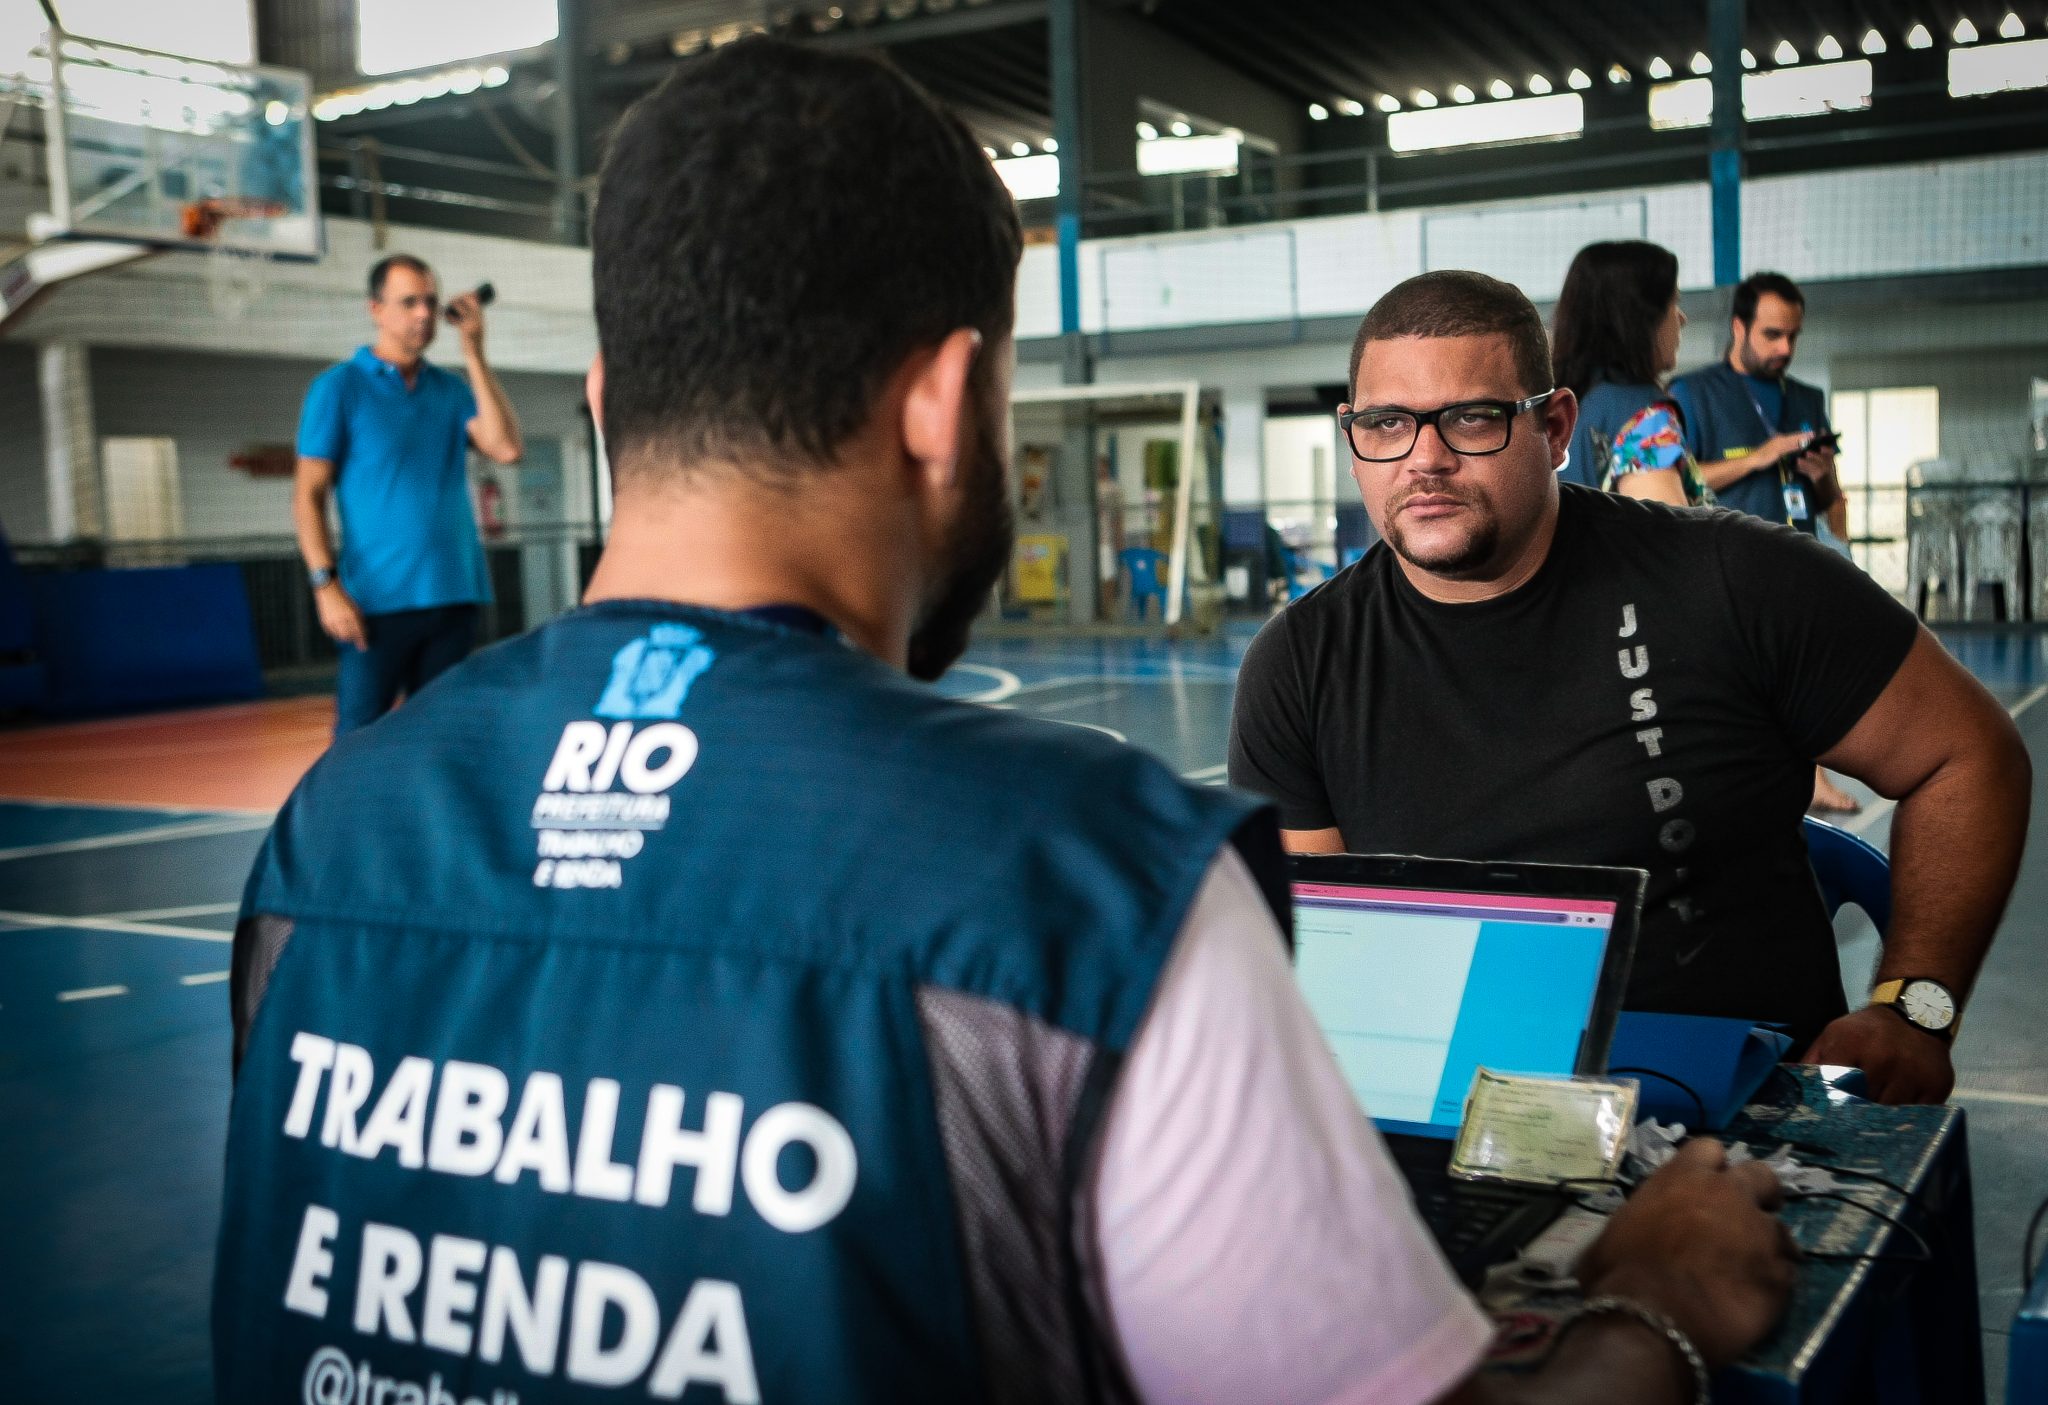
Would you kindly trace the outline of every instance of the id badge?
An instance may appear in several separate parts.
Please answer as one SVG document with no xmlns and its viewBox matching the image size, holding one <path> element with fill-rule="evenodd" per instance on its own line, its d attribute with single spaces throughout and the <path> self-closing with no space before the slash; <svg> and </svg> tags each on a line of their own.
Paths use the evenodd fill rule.
<svg viewBox="0 0 2048 1405">
<path fill-rule="evenodd" d="M 1788 484 L 1783 487 L 1784 501 L 1788 519 L 1792 522 L 1805 522 L 1809 515 L 1807 499 L 1803 486 L 1798 484 Z"/>
</svg>

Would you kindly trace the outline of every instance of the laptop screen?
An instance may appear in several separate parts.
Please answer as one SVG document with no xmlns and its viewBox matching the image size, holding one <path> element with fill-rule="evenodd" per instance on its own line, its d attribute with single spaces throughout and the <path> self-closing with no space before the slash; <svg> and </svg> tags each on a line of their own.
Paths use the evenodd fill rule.
<svg viewBox="0 0 2048 1405">
<path fill-rule="evenodd" d="M 1616 920 L 1616 901 L 1543 895 L 1444 891 L 1303 881 L 1293 885 L 1297 979 L 1348 1083 L 1382 1131 L 1454 1137 L 1476 1069 L 1561 1076 L 1575 1073 L 1582 1040 L 1592 1020 L 1607 942 Z"/>
</svg>

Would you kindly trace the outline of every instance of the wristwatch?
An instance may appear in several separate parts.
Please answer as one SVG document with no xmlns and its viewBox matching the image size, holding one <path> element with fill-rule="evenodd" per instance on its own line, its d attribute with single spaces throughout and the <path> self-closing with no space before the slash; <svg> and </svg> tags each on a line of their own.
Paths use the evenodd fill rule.
<svg viewBox="0 0 2048 1405">
<path fill-rule="evenodd" d="M 1912 1026 L 1946 1041 L 1952 1041 L 1960 1026 L 1960 1014 L 1954 994 L 1942 982 L 1929 978 L 1906 978 L 1887 981 L 1875 986 L 1871 993 L 1871 1005 L 1890 1007 Z"/>
<path fill-rule="evenodd" d="M 311 589 L 316 591 L 333 582 L 336 578 L 335 569 L 330 567 L 308 568 L 308 579 Z"/>
</svg>

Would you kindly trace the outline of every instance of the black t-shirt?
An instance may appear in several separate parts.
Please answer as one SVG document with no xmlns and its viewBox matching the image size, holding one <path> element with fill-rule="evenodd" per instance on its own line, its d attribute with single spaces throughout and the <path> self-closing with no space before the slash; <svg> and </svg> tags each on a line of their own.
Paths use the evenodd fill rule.
<svg viewBox="0 0 2048 1405">
<path fill-rule="evenodd" d="M 1382 546 L 1269 621 L 1248 652 L 1239 678 L 1228 763 L 1232 783 L 1273 798 L 1288 829 L 1338 828 L 1349 852 L 1624 865 L 1651 873 L 1629 1007 L 1785 1021 L 1802 1046 L 1845 1008 L 1832 932 L 1807 859 L 1800 823 L 1812 793 L 1814 759 L 1844 738 L 1897 672 L 1917 634 L 1914 617 L 1847 561 L 1802 534 L 1734 512 L 1672 508 L 1566 484 L 1550 556 L 1527 584 L 1500 599 L 1451 606 L 1418 593 Z"/>
</svg>

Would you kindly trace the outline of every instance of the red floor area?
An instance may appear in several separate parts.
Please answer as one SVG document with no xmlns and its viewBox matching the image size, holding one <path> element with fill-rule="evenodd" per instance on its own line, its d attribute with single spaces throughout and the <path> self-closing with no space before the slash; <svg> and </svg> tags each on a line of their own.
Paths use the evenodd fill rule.
<svg viewBox="0 0 2048 1405">
<path fill-rule="evenodd" d="M 333 698 L 321 696 L 54 726 L 0 733 L 0 798 L 159 806 L 211 810 L 274 811 L 330 741 L 334 718 Z"/>
</svg>

